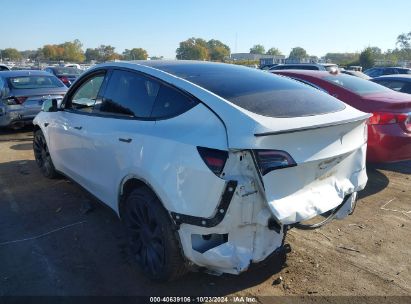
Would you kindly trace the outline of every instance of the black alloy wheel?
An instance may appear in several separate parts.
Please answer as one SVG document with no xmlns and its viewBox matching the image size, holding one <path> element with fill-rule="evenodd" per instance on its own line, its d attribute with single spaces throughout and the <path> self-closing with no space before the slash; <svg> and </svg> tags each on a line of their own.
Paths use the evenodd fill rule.
<svg viewBox="0 0 411 304">
<path fill-rule="evenodd" d="M 142 187 L 134 190 L 129 194 L 126 200 L 123 219 L 127 229 L 130 247 L 132 255 L 140 266 L 146 276 L 155 281 L 169 281 L 175 279 L 185 272 L 185 268 L 184 261 L 182 257 L 175 232 L 171 225 L 171 220 L 158 199 L 149 189 Z"/>
<path fill-rule="evenodd" d="M 50 155 L 46 141 L 43 134 L 41 130 L 37 130 L 34 135 L 33 144 L 33 149 L 36 162 L 42 173 L 45 177 L 50 178 L 54 178 L 57 174 Z"/>
</svg>

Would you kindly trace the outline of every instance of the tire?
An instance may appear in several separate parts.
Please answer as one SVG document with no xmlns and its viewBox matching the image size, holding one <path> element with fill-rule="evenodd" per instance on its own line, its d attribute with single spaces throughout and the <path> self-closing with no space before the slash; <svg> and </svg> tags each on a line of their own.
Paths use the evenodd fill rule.
<svg viewBox="0 0 411 304">
<path fill-rule="evenodd" d="M 172 226 L 170 218 L 168 214 L 155 194 L 146 187 L 141 187 L 131 191 L 125 201 L 122 218 L 126 226 L 130 249 L 133 256 L 146 276 L 153 281 L 162 282 L 172 281 L 186 273 L 187 269 L 185 262 L 182 256 L 176 231 Z"/>
<path fill-rule="evenodd" d="M 57 177 L 57 173 L 51 158 L 45 138 L 43 133 L 41 130 L 37 130 L 34 134 L 33 145 L 33 149 L 36 162 L 42 173 L 46 178 L 52 179 Z"/>
</svg>

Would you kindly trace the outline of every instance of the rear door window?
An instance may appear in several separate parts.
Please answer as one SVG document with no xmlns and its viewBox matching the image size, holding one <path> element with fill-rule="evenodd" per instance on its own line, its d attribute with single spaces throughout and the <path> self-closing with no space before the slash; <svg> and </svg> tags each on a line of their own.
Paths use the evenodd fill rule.
<svg viewBox="0 0 411 304">
<path fill-rule="evenodd" d="M 156 98 L 160 88 L 160 84 L 156 81 L 134 72 L 122 70 L 113 70 L 112 74 L 107 85 L 101 104 L 96 105 L 96 110 L 102 113 L 133 117 L 142 118 L 149 118 Z"/>
</svg>

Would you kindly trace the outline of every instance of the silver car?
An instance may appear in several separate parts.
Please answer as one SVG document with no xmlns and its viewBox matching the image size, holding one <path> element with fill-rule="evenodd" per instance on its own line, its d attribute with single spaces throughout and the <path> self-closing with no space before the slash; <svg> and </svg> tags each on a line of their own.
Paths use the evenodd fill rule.
<svg viewBox="0 0 411 304">
<path fill-rule="evenodd" d="M 49 99 L 54 99 L 61 100 L 67 91 L 67 87 L 56 77 L 44 71 L 4 71 L 0 72 L 0 127 L 7 127 L 18 128 L 22 127 L 26 124 L 32 123 L 33 119 L 41 109 L 44 100 Z"/>
</svg>

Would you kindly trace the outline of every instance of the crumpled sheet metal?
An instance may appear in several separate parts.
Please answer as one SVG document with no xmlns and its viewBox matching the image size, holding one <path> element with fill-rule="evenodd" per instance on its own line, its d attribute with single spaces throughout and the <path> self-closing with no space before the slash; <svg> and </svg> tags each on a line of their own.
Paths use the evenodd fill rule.
<svg viewBox="0 0 411 304">
<path fill-rule="evenodd" d="M 331 210 L 341 204 L 345 196 L 357 191 L 362 190 L 365 186 L 367 179 L 364 154 L 365 154 L 365 146 L 352 153 L 345 161 L 343 161 L 337 165 L 340 168 L 337 170 L 350 170 L 350 168 L 360 168 L 349 175 L 349 178 L 337 174 L 324 178 L 320 178 L 307 185 L 302 189 L 290 195 L 269 201 L 270 210 L 277 219 L 283 224 L 291 224 L 309 219 L 315 216 Z"/>
</svg>

